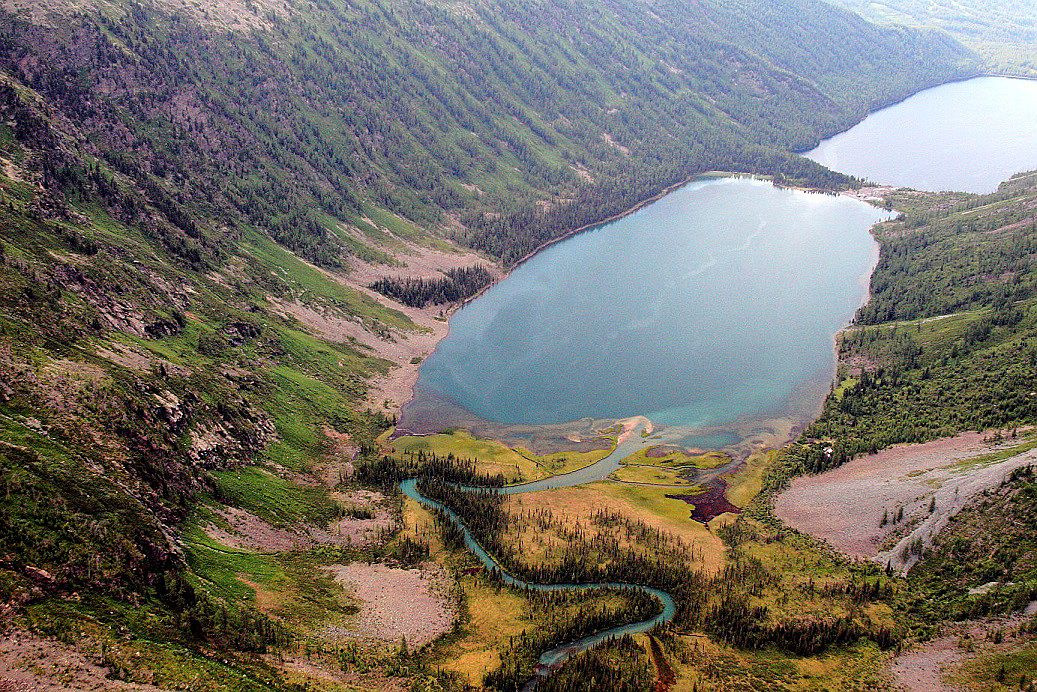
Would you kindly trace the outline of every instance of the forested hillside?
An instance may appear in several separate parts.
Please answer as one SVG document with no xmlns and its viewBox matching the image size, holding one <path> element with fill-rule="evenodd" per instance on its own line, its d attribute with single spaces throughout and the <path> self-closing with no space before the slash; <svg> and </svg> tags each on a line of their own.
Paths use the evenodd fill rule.
<svg viewBox="0 0 1037 692">
<path fill-rule="evenodd" d="M 1037 307 L 1037 270 L 1034 266 L 1034 245 L 1037 228 L 1037 173 L 1019 174 L 990 196 L 949 193 L 935 195 L 906 191 L 895 192 L 889 201 L 904 213 L 900 219 L 876 227 L 881 246 L 880 259 L 872 278 L 872 299 L 858 313 L 857 325 L 845 332 L 839 345 L 846 378 L 837 395 L 827 401 L 822 417 L 808 429 L 806 435 L 834 441 L 834 452 L 826 457 L 818 446 L 809 465 L 818 468 L 839 464 L 850 457 L 902 442 L 918 442 L 962 431 L 1012 427 L 1037 422 Z"/>
<path fill-rule="evenodd" d="M 336 222 L 359 223 L 378 207 L 512 261 L 553 236 L 617 212 L 694 173 L 717 168 L 777 174 L 823 186 L 840 185 L 845 179 L 789 154 L 855 122 L 869 109 L 970 71 L 971 55 L 948 39 L 911 30 L 880 28 L 817 0 L 647 3 L 640 0 L 569 0 L 559 3 L 489 0 L 469 4 L 324 0 L 286 4 L 225 1 L 205 10 L 167 0 L 67 3 L 8 0 L 0 26 L 0 66 L 47 98 L 58 115 L 74 121 L 104 164 L 134 178 L 156 202 L 207 230 L 223 234 L 250 224 L 317 262 L 334 267 L 348 252 L 363 252 L 364 236 Z"/>
<path fill-rule="evenodd" d="M 1030 0 L 837 0 L 843 5 L 878 23 L 922 27 L 934 27 L 945 31 L 975 50 L 984 57 L 988 70 L 1037 77 L 1037 2 Z"/>
</svg>

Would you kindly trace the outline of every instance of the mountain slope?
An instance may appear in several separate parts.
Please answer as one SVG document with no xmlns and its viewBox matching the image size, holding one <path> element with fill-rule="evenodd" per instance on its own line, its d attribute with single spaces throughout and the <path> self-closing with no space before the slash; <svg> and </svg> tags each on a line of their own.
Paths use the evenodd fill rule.
<svg viewBox="0 0 1037 692">
<path fill-rule="evenodd" d="M 172 689 L 299 689 L 283 657 L 302 648 L 339 676 L 320 688 L 385 683 L 388 675 L 436 686 L 441 674 L 389 647 L 360 653 L 322 636 L 350 616 L 355 603 L 327 572 L 332 565 L 363 561 L 414 566 L 440 538 L 430 519 L 371 489 L 344 483 L 357 459 L 368 458 L 390 421 L 365 401 L 372 379 L 400 364 L 413 370 L 444 327 L 445 304 L 409 309 L 365 288 L 381 276 L 439 281 L 449 271 L 486 277 L 500 271 L 491 255 L 509 263 L 549 238 L 622 209 L 667 185 L 711 167 L 771 172 L 830 187 L 847 180 L 788 153 L 862 116 L 866 109 L 932 83 L 968 73 L 971 56 L 958 45 L 908 30 L 885 30 L 811 0 L 650 4 L 618 0 L 553 3 L 291 2 L 6 2 L 0 25 L 0 324 L 0 614 L 23 628 L 68 642 L 112 676 Z M 370 527 L 377 540 L 353 544 L 346 529 Z M 421 530 L 393 532 L 407 517 Z M 490 254 L 460 249 L 457 240 Z"/>
<path fill-rule="evenodd" d="M 940 28 L 973 49 L 984 58 L 987 68 L 995 72 L 1037 77 L 1037 3 L 1032 0 L 982 0 L 934 1 L 928 0 L 836 0 L 841 4 L 880 24 L 894 24 L 906 26 Z"/>
<path fill-rule="evenodd" d="M 467 4 L 328 0 L 270 5 L 222 3 L 212 17 L 170 1 L 82 3 L 76 13 L 6 0 L 13 13 L 0 22 L 0 64 L 79 124 L 95 151 L 120 170 L 149 181 L 206 225 L 249 222 L 320 263 L 333 265 L 365 238 L 344 240 L 331 219 L 357 223 L 379 206 L 511 261 L 559 233 L 617 212 L 690 174 L 716 168 L 781 173 L 822 185 L 838 185 L 843 179 L 787 154 L 851 124 L 869 109 L 963 74 L 972 57 L 949 40 L 902 29 L 882 29 L 816 0 L 646 3 L 640 0 L 568 0 L 562 4 L 491 0 Z"/>
</svg>

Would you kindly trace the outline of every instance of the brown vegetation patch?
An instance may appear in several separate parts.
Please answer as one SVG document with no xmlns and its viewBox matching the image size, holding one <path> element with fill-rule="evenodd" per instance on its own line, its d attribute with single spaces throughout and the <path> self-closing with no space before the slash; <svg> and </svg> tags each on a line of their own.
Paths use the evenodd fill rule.
<svg viewBox="0 0 1037 692">
<path fill-rule="evenodd" d="M 404 638 L 409 646 L 419 647 L 432 641 L 450 630 L 456 614 L 454 606 L 446 595 L 450 580 L 440 566 L 430 563 L 419 569 L 406 569 L 377 564 L 353 563 L 348 565 L 334 565 L 325 567 L 343 587 L 360 602 L 360 611 L 353 627 L 330 627 L 327 634 L 333 638 L 346 637 L 370 638 L 393 642 Z"/>
<path fill-rule="evenodd" d="M 694 506 L 691 511 L 691 518 L 704 524 L 708 524 L 711 520 L 723 514 L 730 513 L 736 514 L 741 512 L 740 508 L 731 503 L 726 496 L 727 483 L 723 479 L 719 479 L 713 483 L 702 493 L 696 495 L 680 494 L 669 495 L 665 497 L 682 500 Z"/>
</svg>

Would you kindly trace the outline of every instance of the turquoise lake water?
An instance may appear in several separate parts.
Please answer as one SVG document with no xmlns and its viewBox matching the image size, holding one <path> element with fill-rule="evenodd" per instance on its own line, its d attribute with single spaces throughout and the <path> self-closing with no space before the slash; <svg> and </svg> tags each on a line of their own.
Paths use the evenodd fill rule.
<svg viewBox="0 0 1037 692">
<path fill-rule="evenodd" d="M 805 155 L 832 169 L 880 183 L 932 191 L 949 190 L 983 193 L 995 191 L 999 183 L 1016 173 L 1037 168 L 1037 81 L 994 77 L 986 77 L 944 85 L 921 92 L 894 106 L 874 113 L 850 130 L 827 140 Z"/>
<path fill-rule="evenodd" d="M 887 214 L 855 199 L 784 190 L 745 177 L 695 181 L 629 216 L 572 237 L 543 251 L 452 317 L 450 333 L 422 366 L 414 400 L 404 408 L 400 429 L 428 432 L 456 425 L 503 439 L 512 430 L 591 419 L 597 421 L 645 415 L 662 431 L 652 438 L 705 447 L 728 446 L 761 429 L 780 437 L 787 425 L 806 423 L 817 411 L 835 372 L 832 339 L 866 297 L 866 284 L 878 250 L 867 229 Z M 921 188 L 987 192 L 1015 172 L 1037 168 L 1037 82 L 1003 78 L 979 78 L 933 88 L 868 117 L 856 127 L 823 143 L 807 155 L 835 169 L 879 182 Z"/>
<path fill-rule="evenodd" d="M 855 199 L 780 189 L 766 182 L 741 177 L 696 181 L 629 216 L 575 236 L 544 250 L 451 318 L 449 335 L 421 367 L 418 389 L 421 394 L 403 416 L 421 416 L 420 407 L 449 401 L 483 419 L 508 424 L 560 423 L 587 417 L 615 419 L 644 414 L 657 424 L 687 429 L 710 428 L 770 415 L 810 416 L 827 390 L 834 370 L 833 335 L 849 321 L 866 296 L 866 281 L 876 257 L 876 246 L 867 229 L 887 213 Z"/>
</svg>

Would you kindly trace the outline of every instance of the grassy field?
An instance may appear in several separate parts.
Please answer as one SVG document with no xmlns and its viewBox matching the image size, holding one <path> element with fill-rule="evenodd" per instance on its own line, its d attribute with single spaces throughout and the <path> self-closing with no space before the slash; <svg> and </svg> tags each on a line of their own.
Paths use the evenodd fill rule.
<svg viewBox="0 0 1037 692">
<path fill-rule="evenodd" d="M 674 536 L 684 545 L 695 562 L 708 571 L 719 569 L 723 564 L 725 551 L 722 541 L 704 525 L 691 519 L 691 505 L 679 499 L 667 498 L 667 494 L 689 492 L 684 489 L 675 489 L 601 481 L 587 485 L 511 496 L 509 508 L 513 513 L 548 511 L 562 524 L 586 531 L 595 531 L 591 519 L 604 508 L 632 522 L 641 522 L 652 528 Z M 557 550 L 562 542 L 548 532 L 530 531 L 523 535 L 524 545 L 533 555 L 542 552 L 545 545 L 553 545 Z"/>
<path fill-rule="evenodd" d="M 773 463 L 778 453 L 775 449 L 751 454 L 743 466 L 734 473 L 727 477 L 727 487 L 725 495 L 729 502 L 740 508 L 744 508 L 763 488 L 763 478 L 768 464 Z"/>
<path fill-rule="evenodd" d="M 714 451 L 698 454 L 694 454 L 678 449 L 671 449 L 661 446 L 641 447 L 633 454 L 623 459 L 621 463 L 626 464 L 646 466 L 677 467 L 690 466 L 702 469 L 709 469 L 718 467 L 730 462 L 730 457 L 721 452 Z"/>
<path fill-rule="evenodd" d="M 884 669 L 889 659 L 889 654 L 868 643 L 859 644 L 834 653 L 820 656 L 793 658 L 776 651 L 750 651 L 718 643 L 703 635 L 673 637 L 667 643 L 666 649 L 679 677 L 674 689 L 685 690 L 700 689 L 733 690 L 766 689 L 812 690 L 845 690 L 890 689 L 890 679 Z"/>
<path fill-rule="evenodd" d="M 387 435 L 383 435 L 380 441 L 398 456 L 425 451 L 441 456 L 453 455 L 459 458 L 476 459 L 479 472 L 490 475 L 502 474 L 509 483 L 532 481 L 581 468 L 608 456 L 615 447 L 614 439 L 608 448 L 584 452 L 575 451 L 554 453 L 539 456 L 522 447 L 511 448 L 498 441 L 476 438 L 467 432 L 459 430 L 425 436 L 402 436 L 389 442 Z"/>
<path fill-rule="evenodd" d="M 968 690 L 996 692 L 1024 689 L 1029 689 L 1037 678 L 1037 642 L 1032 639 L 1028 641 L 1007 643 L 987 650 L 949 672 L 947 682 Z"/>
<path fill-rule="evenodd" d="M 610 479 L 628 483 L 668 486 L 693 486 L 692 482 L 679 475 L 679 469 L 658 468 L 654 466 L 624 465 L 609 475 Z"/>
<path fill-rule="evenodd" d="M 467 616 L 464 620 L 459 638 L 437 649 L 434 660 L 445 669 L 461 674 L 468 683 L 478 686 L 486 673 L 499 667 L 501 662 L 501 652 L 510 638 L 515 637 L 532 624 L 527 611 L 528 604 L 524 598 L 510 591 L 488 583 L 484 578 L 468 576 L 460 581 L 465 597 Z"/>
</svg>

